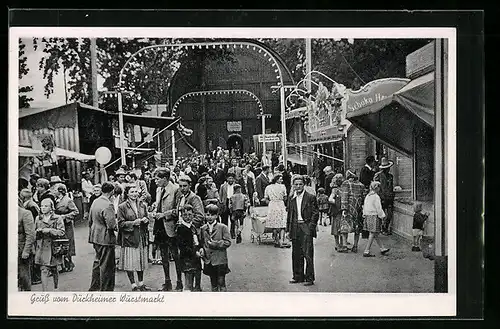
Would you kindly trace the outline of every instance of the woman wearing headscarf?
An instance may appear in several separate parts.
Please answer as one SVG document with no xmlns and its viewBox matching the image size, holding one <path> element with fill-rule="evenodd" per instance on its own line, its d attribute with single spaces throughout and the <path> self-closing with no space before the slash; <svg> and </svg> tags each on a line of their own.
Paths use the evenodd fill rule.
<svg viewBox="0 0 500 329">
<path fill-rule="evenodd" d="M 363 230 L 363 219 L 362 212 L 365 189 L 364 185 L 359 180 L 354 170 L 347 170 L 346 175 L 346 179 L 341 186 L 341 201 L 342 217 L 340 225 L 340 232 L 344 239 L 344 245 L 347 245 L 347 237 L 349 233 L 354 232 L 354 241 L 352 249 L 352 252 L 357 252 L 357 249 L 361 231 Z M 346 247 L 342 251 L 347 252 Z"/>
<path fill-rule="evenodd" d="M 35 221 L 36 245 L 35 264 L 39 265 L 41 269 L 42 290 L 47 292 L 48 288 L 50 274 L 52 275 L 54 284 L 54 291 L 58 291 L 59 274 L 57 269 L 58 265 L 62 265 L 62 254 L 54 254 L 53 244 L 55 240 L 63 238 L 65 234 L 65 226 L 62 218 L 54 213 L 54 203 L 51 198 L 46 198 L 41 201 L 40 208 L 40 214 Z"/>
<path fill-rule="evenodd" d="M 64 223 L 65 229 L 65 233 L 66 237 L 69 241 L 69 249 L 68 254 L 63 257 L 63 264 L 62 266 L 63 272 L 67 272 L 72 271 L 75 266 L 72 260 L 72 256 L 76 255 L 75 241 L 74 236 L 74 222 L 77 217 L 79 213 L 78 209 L 76 205 L 72 199 L 68 196 L 67 189 L 65 185 L 59 182 L 54 189 L 56 198 L 55 209 L 55 214 L 59 215 L 62 219 Z"/>
<path fill-rule="evenodd" d="M 119 268 L 125 270 L 132 286 L 132 291 L 149 291 L 152 289 L 145 285 L 143 280 L 144 272 L 148 264 L 148 226 L 149 222 L 147 208 L 146 204 L 139 199 L 139 189 L 135 186 L 126 186 L 124 193 L 125 201 L 118 206 L 118 224 L 119 228 L 118 239 L 118 244 L 121 246 Z M 135 283 L 134 272 L 137 272 L 138 284 Z"/>
</svg>

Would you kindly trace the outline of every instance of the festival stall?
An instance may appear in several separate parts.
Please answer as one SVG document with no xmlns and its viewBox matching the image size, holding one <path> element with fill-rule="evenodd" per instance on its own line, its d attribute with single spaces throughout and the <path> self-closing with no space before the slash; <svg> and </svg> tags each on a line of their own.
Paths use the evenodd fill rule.
<svg viewBox="0 0 500 329">
<path fill-rule="evenodd" d="M 412 226 L 413 204 L 417 201 L 423 203 L 423 210 L 431 213 L 423 235 L 434 236 L 434 71 L 433 44 L 429 44 L 416 52 L 407 56 L 407 75 L 409 79 L 383 79 L 370 82 L 358 91 L 348 91 L 347 110 L 346 118 L 356 127 L 390 149 L 388 157 L 396 162 L 401 158 L 411 158 L 411 170 L 392 174 L 398 176 L 404 175 L 411 181 L 410 194 L 399 194 L 400 189 L 396 190 L 393 227 L 395 232 L 410 239 L 412 232 Z"/>
</svg>

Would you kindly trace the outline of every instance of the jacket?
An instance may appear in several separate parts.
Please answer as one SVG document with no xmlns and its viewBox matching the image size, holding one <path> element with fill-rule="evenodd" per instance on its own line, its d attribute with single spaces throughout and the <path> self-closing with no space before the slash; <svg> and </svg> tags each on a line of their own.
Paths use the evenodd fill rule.
<svg viewBox="0 0 500 329">
<path fill-rule="evenodd" d="M 22 254 L 25 253 L 29 255 L 32 254 L 35 242 L 35 220 L 34 220 L 31 212 L 19 206 L 18 207 L 18 257 L 21 258 Z"/>
<path fill-rule="evenodd" d="M 317 224 L 319 217 L 319 212 L 317 204 L 316 197 L 309 193 L 305 191 L 304 192 L 301 205 L 301 214 L 302 218 L 307 225 L 308 229 L 305 233 L 306 235 L 310 235 L 313 237 L 317 237 L 316 230 Z M 288 202 L 287 211 L 287 231 L 290 235 L 290 239 L 295 239 L 299 228 L 297 220 L 298 218 L 298 213 L 295 194 L 289 198 Z"/>
<path fill-rule="evenodd" d="M 63 238 L 65 234 L 65 230 L 63 221 L 61 217 L 53 213 L 48 222 L 44 222 L 41 217 L 41 215 L 37 217 L 35 222 L 36 228 L 36 248 L 35 263 L 40 265 L 51 266 L 56 266 L 62 263 L 62 256 L 56 257 L 58 258 L 52 256 L 52 241 L 55 239 L 59 239 Z M 45 228 L 49 229 L 49 233 L 42 233 L 40 230 Z"/>
<path fill-rule="evenodd" d="M 247 176 L 247 180 L 245 185 L 245 179 L 242 177 L 238 182 L 239 186 L 240 184 L 242 188 L 242 193 L 248 195 L 251 200 L 255 191 L 255 187 L 253 179 L 251 176 Z"/>
<path fill-rule="evenodd" d="M 201 244 L 203 247 L 205 253 L 205 257 L 209 263 L 215 266 L 218 265 L 228 264 L 227 249 L 231 244 L 231 238 L 228 227 L 221 223 L 217 222 L 214 226 L 212 233 L 209 232 L 209 224 L 204 224 L 201 228 Z"/>
<path fill-rule="evenodd" d="M 198 230 L 203 225 L 205 220 L 205 216 L 203 204 L 201 198 L 195 194 L 191 190 L 185 198 L 185 204 L 190 204 L 193 208 L 193 224 Z M 182 199 L 182 192 L 178 189 L 175 195 L 175 201 L 176 209 L 180 208 L 180 203 Z"/>
<path fill-rule="evenodd" d="M 138 248 L 141 240 L 141 235 L 144 246 L 148 244 L 148 223 L 142 223 L 138 226 L 134 226 L 133 223 L 136 219 L 141 219 L 148 216 L 146 204 L 140 201 L 137 206 L 137 215 L 132 207 L 130 199 L 119 205 L 117 214 L 118 224 L 118 244 L 123 247 L 127 247 Z"/>
<path fill-rule="evenodd" d="M 221 211 L 225 211 L 227 207 L 228 203 L 228 196 L 227 192 L 228 186 L 229 185 L 226 181 L 220 188 L 219 193 L 219 198 L 220 202 L 219 206 Z"/>
<path fill-rule="evenodd" d="M 175 237 L 175 224 L 178 218 L 172 214 L 172 210 L 176 209 L 176 193 L 179 188 L 170 181 L 164 188 L 165 190 L 163 194 L 161 188 L 159 187 L 156 193 L 157 195 L 157 208 L 161 204 L 161 212 L 164 216 L 163 218 L 159 219 L 155 222 L 155 226 L 164 224 L 163 225 L 168 237 Z"/>
<path fill-rule="evenodd" d="M 234 167 L 230 167 L 227 172 L 235 175 L 235 180 L 238 180 L 242 178 L 242 174 L 243 168 L 238 167 L 238 166 L 236 167 L 232 166 Z"/>
<path fill-rule="evenodd" d="M 89 225 L 90 229 L 89 236 L 89 243 L 106 246 L 115 245 L 116 243 L 116 237 L 115 232 L 117 229 L 117 223 L 115 217 L 115 213 L 113 203 L 104 195 L 102 195 L 94 201 L 89 212 Z"/>
<path fill-rule="evenodd" d="M 362 167 L 360 171 L 359 180 L 367 189 L 369 188 L 370 184 L 373 180 L 375 175 L 375 172 L 366 165 Z"/>
<path fill-rule="evenodd" d="M 55 213 L 61 217 L 64 223 L 65 227 L 65 232 L 66 238 L 70 240 L 70 255 L 74 256 L 76 254 L 74 236 L 74 222 L 79 212 L 73 200 L 70 199 L 68 195 L 64 195 L 56 204 L 55 209 Z"/>
<path fill-rule="evenodd" d="M 258 195 L 259 200 L 262 200 L 264 197 L 265 188 L 269 185 L 270 182 L 268 177 L 264 174 L 262 173 L 257 176 L 255 186 L 256 184 L 256 191 Z"/>
</svg>

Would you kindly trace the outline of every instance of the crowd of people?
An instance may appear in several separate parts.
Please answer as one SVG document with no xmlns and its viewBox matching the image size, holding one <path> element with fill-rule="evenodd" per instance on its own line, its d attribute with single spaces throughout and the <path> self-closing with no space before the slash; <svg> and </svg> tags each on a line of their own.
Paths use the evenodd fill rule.
<svg viewBox="0 0 500 329">
<path fill-rule="evenodd" d="M 329 165 L 324 170 L 324 180 L 317 181 L 314 188 L 311 177 L 289 172 L 276 155 L 270 161 L 260 161 L 254 154 L 231 158 L 227 152 L 218 149 L 210 154 L 177 161 L 173 166 L 132 170 L 126 166 L 120 167 L 101 184 L 92 184 L 89 173 L 83 172 L 81 186 L 83 197 L 83 217 L 88 223 L 89 231 L 88 242 L 93 245 L 95 252 L 89 291 L 114 291 L 116 270 L 126 271 L 132 291 L 151 291 L 151 287 L 144 282 L 144 274 L 150 264 L 163 266 L 164 278 L 160 291 L 201 291 L 202 273 L 209 277 L 212 291 L 226 291 L 226 275 L 230 272 L 227 250 L 232 244 L 242 242 L 242 230 L 246 218 L 252 218 L 252 208 L 267 206 L 266 227 L 272 229 L 275 247 L 292 249 L 292 283 L 314 284 L 314 239 L 317 235 L 318 225 L 331 226 L 335 250 L 340 253 L 357 252 L 360 235 L 368 239 L 363 256 L 372 258 L 371 247 L 373 240 L 378 244 L 382 255 L 389 253 L 378 234 L 391 234 L 392 209 L 394 200 L 393 178 L 389 171 L 393 163 L 384 158 L 378 164 L 372 156 L 366 158 L 366 165 L 357 172 L 351 169 L 344 173 L 335 173 Z M 19 179 L 19 254 L 18 279 L 20 290 L 30 290 L 32 284 L 41 283 L 44 291 L 49 290 L 50 276 L 53 281 L 53 290 L 58 290 L 59 273 L 74 271 L 73 258 L 76 254 L 74 234 L 74 223 L 80 212 L 66 186 L 56 175 L 49 180 L 32 174 L 30 181 Z M 417 208 L 414 229 L 415 240 L 412 250 L 416 251 L 427 215 Z M 348 233 L 354 233 L 354 240 L 352 244 L 347 241 Z M 170 262 L 174 262 L 175 276 L 170 271 Z"/>
</svg>

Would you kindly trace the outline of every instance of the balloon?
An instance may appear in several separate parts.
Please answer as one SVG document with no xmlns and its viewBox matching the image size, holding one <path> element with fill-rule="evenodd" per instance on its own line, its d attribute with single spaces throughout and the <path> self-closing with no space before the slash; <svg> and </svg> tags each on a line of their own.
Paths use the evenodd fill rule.
<svg viewBox="0 0 500 329">
<path fill-rule="evenodd" d="M 106 147 L 99 147 L 96 151 L 95 153 L 96 161 L 99 163 L 104 165 L 108 163 L 111 159 L 112 155 L 110 150 Z"/>
</svg>

